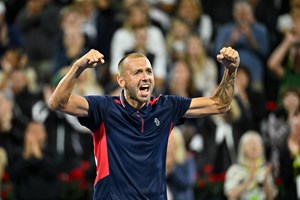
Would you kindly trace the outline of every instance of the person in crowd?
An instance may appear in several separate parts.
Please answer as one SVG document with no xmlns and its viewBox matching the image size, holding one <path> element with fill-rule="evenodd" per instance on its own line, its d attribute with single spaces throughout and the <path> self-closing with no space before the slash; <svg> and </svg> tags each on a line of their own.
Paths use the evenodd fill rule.
<svg viewBox="0 0 300 200">
<path fill-rule="evenodd" d="M 265 66 L 265 62 L 269 53 L 269 44 L 268 31 L 265 25 L 255 20 L 251 6 L 247 2 L 243 1 L 235 1 L 233 9 L 233 21 L 225 24 L 219 27 L 216 33 L 214 50 L 215 54 L 221 46 L 231 46 L 236 49 L 240 52 L 241 60 L 241 64 L 249 69 L 252 78 L 252 82 L 251 87 L 256 90 L 263 91 L 263 82 Z"/>
<path fill-rule="evenodd" d="M 300 111 L 300 94 L 298 88 L 287 88 L 283 91 L 282 96 L 282 104 L 279 104 L 277 108 L 272 112 L 268 116 L 266 120 L 266 124 L 264 132 L 265 138 L 269 141 L 270 157 L 273 167 L 273 173 L 275 177 L 279 176 L 280 168 L 280 164 L 279 159 L 280 155 L 280 151 L 285 145 L 285 140 L 289 134 L 289 130 L 293 123 L 294 118 Z"/>
<path fill-rule="evenodd" d="M 135 43 L 134 40 L 134 29 L 141 26 L 145 26 L 147 30 L 147 36 L 146 46 L 148 51 L 154 54 L 155 58 L 152 65 L 156 76 L 156 93 L 160 93 L 160 91 L 163 91 L 163 84 L 167 74 L 167 54 L 164 35 L 161 30 L 157 27 L 151 24 L 148 14 L 148 8 L 143 0 L 134 0 L 130 5 L 126 13 L 127 13 L 123 26 L 117 30 L 113 35 L 111 46 L 111 55 L 110 72 L 112 76 L 112 80 L 115 80 L 118 75 L 118 61 L 124 56 L 126 52 L 132 49 Z"/>
<path fill-rule="evenodd" d="M 169 59 L 168 64 L 168 66 L 174 62 L 178 59 L 183 59 L 184 57 L 185 52 L 186 48 L 186 40 L 189 35 L 190 35 L 191 31 L 189 26 L 185 20 L 185 19 L 176 16 L 172 18 L 172 21 L 171 26 L 169 30 L 166 34 L 166 45 Z M 168 67 L 168 73 L 170 69 Z"/>
<path fill-rule="evenodd" d="M 241 65 L 238 74 L 237 72 L 236 88 L 235 97 L 234 97 L 241 112 L 240 118 L 236 120 L 235 125 L 235 131 L 237 128 L 239 133 L 239 138 L 245 132 L 250 129 L 260 131 L 264 120 L 267 116 L 266 103 L 267 102 L 266 97 L 262 92 L 256 91 L 251 88 L 251 81 L 252 81 L 250 72 L 247 68 Z M 238 145 L 238 140 L 237 143 Z"/>
<path fill-rule="evenodd" d="M 33 67 L 37 71 L 38 77 L 38 82 L 42 84 L 45 78 L 51 74 L 51 70 L 52 58 L 55 52 L 55 46 L 59 31 L 59 14 L 60 8 L 54 4 L 53 0 L 26 0 L 26 4 L 19 12 L 15 20 L 15 25 L 20 29 L 24 43 L 24 50 L 28 57 L 29 65 Z"/>
<path fill-rule="evenodd" d="M 161 95 L 156 98 L 152 97 L 155 80 L 150 62 L 145 55 L 137 53 L 127 55 L 119 61 L 117 81 L 122 90 L 119 96 L 99 95 L 78 96 L 72 93 L 78 78 L 83 71 L 95 67 L 104 62 L 103 54 L 96 50 L 92 49 L 74 63 L 68 72 L 59 83 L 49 99 L 50 108 L 78 117 L 81 124 L 89 128 L 92 133 L 94 144 L 94 150 L 97 167 L 97 173 L 94 190 L 94 199 L 106 199 L 112 197 L 118 199 L 167 199 L 166 192 L 166 152 L 169 134 L 174 126 L 181 124 L 185 118 L 197 118 L 204 116 L 224 113 L 229 110 L 234 92 L 235 78 L 240 62 L 238 52 L 230 47 L 223 47 L 217 56 L 217 60 L 225 66 L 224 77 L 211 97 L 201 97 L 189 98 L 172 95 Z"/>
<path fill-rule="evenodd" d="M 193 71 L 193 75 L 194 85 L 196 86 L 197 90 L 202 92 L 203 96 L 206 96 L 210 94 L 216 89 L 218 80 L 218 69 L 217 64 L 206 51 L 205 48 L 204 44 L 202 40 L 198 35 L 194 34 L 192 34 L 187 38 L 186 43 L 185 58 L 190 66 L 192 67 Z"/>
<path fill-rule="evenodd" d="M 39 98 L 38 92 L 37 75 L 35 71 L 27 65 L 27 57 L 22 50 L 17 48 L 7 50 L 1 62 L 1 66 L 3 70 L 0 73 L 0 88 L 5 91 L 9 93 L 12 97 L 14 102 L 15 110 L 23 121 L 29 120 L 31 117 L 31 107 L 34 102 Z"/>
<path fill-rule="evenodd" d="M 194 193 L 194 188 L 196 181 L 196 166 L 194 158 L 188 151 L 186 147 L 186 143 L 184 135 L 180 128 L 174 128 L 171 133 L 170 136 L 167 149 L 167 156 L 166 160 L 167 172 L 166 170 L 167 176 L 167 184 L 169 188 L 174 200 L 195 200 Z"/>
<path fill-rule="evenodd" d="M 275 199 L 278 192 L 277 188 L 274 183 L 273 177 L 271 171 L 271 166 L 266 163 L 264 153 L 264 148 L 263 141 L 259 133 L 255 131 L 248 131 L 242 135 L 239 145 L 237 162 L 229 167 L 226 173 L 225 181 L 224 186 L 224 191 L 226 196 L 229 200 L 238 199 L 259 199 L 264 200 L 271 199 Z"/>
<path fill-rule="evenodd" d="M 276 28 L 279 33 L 279 34 L 284 35 L 289 31 L 292 29 L 293 25 L 293 15 L 299 11 L 296 11 L 300 8 L 298 8 L 300 5 L 300 1 L 298 0 L 289 0 L 287 4 L 288 4 L 289 9 L 288 11 L 281 14 L 277 17 L 276 26 Z"/>
<path fill-rule="evenodd" d="M 27 79 L 28 77 L 28 82 L 29 90 L 34 93 L 38 92 L 37 79 L 37 75 L 36 71 L 29 66 L 28 65 L 28 57 L 26 53 L 20 48 L 12 48 L 14 47 L 7 49 L 2 57 L 0 64 L 0 88 L 4 90 L 11 90 L 12 84 L 12 76 L 14 71 L 18 70 L 22 70 L 25 72 Z"/>
<path fill-rule="evenodd" d="M 300 191 L 296 188 L 299 188 L 300 164 L 300 131 L 299 133 L 300 127 L 300 111 L 292 118 L 291 126 L 288 135 L 285 140 L 285 144 L 283 146 L 280 150 L 280 170 L 279 177 L 281 178 L 283 187 L 285 192 L 281 195 L 282 199 L 300 199 Z"/>
<path fill-rule="evenodd" d="M 125 52 L 126 55 L 134 52 L 141 53 L 146 55 L 150 62 L 151 63 L 153 63 L 155 59 L 155 55 L 147 49 L 147 40 L 148 36 L 147 27 L 143 26 L 135 28 L 134 33 L 134 47 L 131 49 Z"/>
<path fill-rule="evenodd" d="M 89 48 L 93 48 L 95 43 L 97 42 L 97 1 L 93 0 L 74 0 L 73 3 L 74 6 L 78 7 L 78 8 L 82 15 L 83 19 L 83 23 L 81 29 L 82 33 L 85 35 L 86 39 L 86 47 Z"/>
<path fill-rule="evenodd" d="M 202 93 L 199 91 L 197 89 L 194 82 L 193 71 L 190 65 L 183 59 L 180 59 L 175 62 L 174 63 L 171 70 L 169 74 L 168 80 L 166 82 L 166 93 L 174 95 L 177 95 L 187 97 L 193 97 L 202 96 Z"/>
<path fill-rule="evenodd" d="M 299 87 L 300 83 L 300 3 L 298 2 L 298 6 L 294 6 L 291 11 L 291 15 L 292 21 L 291 27 L 287 30 L 286 30 L 283 38 L 279 44 L 272 52 L 269 58 L 267 63 L 269 69 L 279 82 L 277 97 L 277 102 L 280 103 L 280 96 L 285 88 L 290 87 Z"/>
<path fill-rule="evenodd" d="M 24 143 L 23 147 L 17 152 L 15 154 L 13 162 L 9 166 L 9 175 L 14 185 L 15 195 L 16 199 L 24 200 L 28 199 L 32 199 L 58 200 L 58 189 L 57 172 L 58 168 L 56 157 L 52 150 L 47 147 L 47 135 L 45 127 L 43 124 L 36 122 L 30 121 L 27 126 L 24 135 Z"/>
<path fill-rule="evenodd" d="M 211 17 L 205 13 L 203 12 L 201 1 L 197 0 L 179 0 L 178 3 L 176 11 L 176 15 L 186 20 L 186 21 L 190 27 L 190 30 L 201 38 L 202 41 L 204 46 L 208 53 L 210 51 L 213 33 L 213 26 Z"/>
<path fill-rule="evenodd" d="M 75 117 L 55 111 L 51 110 L 48 103 L 50 96 L 59 82 L 69 69 L 65 68 L 55 74 L 49 83 L 44 86 L 43 94 L 43 98 L 36 102 L 32 107 L 32 115 L 34 120 L 44 124 L 47 130 L 47 138 L 48 144 L 55 152 L 59 163 L 59 173 L 67 175 L 73 170 L 79 168 L 81 164 L 81 161 L 89 159 L 92 153 L 92 147 L 88 148 L 92 143 L 90 136 L 90 131 L 80 125 L 78 121 Z M 97 88 L 97 84 L 95 83 L 94 70 L 86 71 L 82 74 L 74 91 L 77 95 L 96 94 L 101 94 L 101 89 Z M 91 79 L 94 80 L 91 84 Z"/>
<path fill-rule="evenodd" d="M 60 38 L 56 44 L 57 50 L 53 56 L 53 64 L 51 72 L 52 75 L 56 73 L 61 69 L 68 66 L 88 51 L 88 49 L 86 46 L 86 36 L 82 30 L 84 19 L 79 7 L 72 5 L 63 8 L 60 13 L 61 20 L 60 23 L 60 27 L 61 33 Z"/>
<path fill-rule="evenodd" d="M 23 139 L 23 135 L 24 127 L 27 125 L 19 118 L 21 117 L 16 116 L 16 115 L 13 98 L 10 94 L 3 90 L 0 90 L 0 147 L 4 149 L 6 152 L 8 163 L 10 163 L 15 148 L 22 145 Z"/>
</svg>

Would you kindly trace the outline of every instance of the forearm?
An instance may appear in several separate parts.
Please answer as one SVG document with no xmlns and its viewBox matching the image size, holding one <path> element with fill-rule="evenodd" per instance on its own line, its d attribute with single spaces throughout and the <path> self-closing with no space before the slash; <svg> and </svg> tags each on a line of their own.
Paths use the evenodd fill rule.
<svg viewBox="0 0 300 200">
<path fill-rule="evenodd" d="M 229 110 L 234 93 L 234 89 L 235 81 L 236 76 L 237 68 L 230 67 L 226 67 L 224 73 L 222 80 L 214 93 L 210 98 L 214 101 L 216 102 L 218 109 L 225 112 Z"/>
<path fill-rule="evenodd" d="M 265 182 L 264 185 L 264 189 L 267 199 L 268 200 L 273 200 L 274 198 L 274 193 L 270 184 L 267 183 L 269 182 Z"/>
<path fill-rule="evenodd" d="M 290 45 L 288 41 L 283 41 L 273 52 L 270 56 L 270 57 L 267 64 L 268 64 L 269 69 L 279 78 L 283 76 L 284 72 L 284 70 L 282 64 L 285 57 L 289 49 Z"/>
<path fill-rule="evenodd" d="M 77 66 L 76 63 L 71 67 L 71 68 L 69 71 L 59 83 L 50 98 L 49 103 L 50 108 L 55 109 L 61 109 L 69 100 L 71 95 L 77 79 L 80 75 L 82 73 L 83 69 Z"/>
</svg>

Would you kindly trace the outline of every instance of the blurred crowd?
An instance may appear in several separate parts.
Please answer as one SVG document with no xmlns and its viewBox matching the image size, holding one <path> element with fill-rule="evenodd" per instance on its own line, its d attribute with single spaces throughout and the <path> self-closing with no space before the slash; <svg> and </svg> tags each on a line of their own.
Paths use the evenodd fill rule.
<svg viewBox="0 0 300 200">
<path fill-rule="evenodd" d="M 235 92 L 230 111 L 221 115 L 186 120 L 186 124 L 175 127 L 170 136 L 166 163 L 169 200 L 217 199 L 299 199 L 300 193 L 297 189 L 300 184 L 300 0 L 116 0 L 1 0 L 0 5 L 0 188 L 1 194 L 0 199 L 33 200 L 72 200 L 91 199 L 95 174 L 95 166 L 92 137 L 89 131 L 80 125 L 75 117 L 50 110 L 48 106 L 48 100 L 51 93 L 73 62 L 92 48 L 100 51 L 105 57 L 105 64 L 96 69 L 86 70 L 77 81 L 74 92 L 79 95 L 118 95 L 120 90 L 116 82 L 118 61 L 125 55 L 132 52 L 145 53 L 152 64 L 155 76 L 155 95 L 164 94 L 173 94 L 187 97 L 210 96 L 216 88 L 222 76 L 224 68 L 217 63 L 215 57 L 223 46 L 231 46 L 239 52 L 241 62 L 236 79 Z"/>
</svg>

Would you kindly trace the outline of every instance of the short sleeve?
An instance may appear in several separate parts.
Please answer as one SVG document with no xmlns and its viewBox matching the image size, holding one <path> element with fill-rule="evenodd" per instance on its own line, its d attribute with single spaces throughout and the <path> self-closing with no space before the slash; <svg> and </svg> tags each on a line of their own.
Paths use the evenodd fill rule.
<svg viewBox="0 0 300 200">
<path fill-rule="evenodd" d="M 86 96 L 84 97 L 88 102 L 89 107 L 88 112 L 88 116 L 86 117 L 78 117 L 80 124 L 88 128 L 93 132 L 97 130 L 102 122 L 104 113 L 105 113 L 109 103 L 110 97 L 106 96 L 100 96 L 93 95 L 89 96 Z"/>
<path fill-rule="evenodd" d="M 190 107 L 191 99 L 192 98 L 188 98 L 179 96 L 171 95 L 167 95 L 166 98 L 169 103 L 172 104 L 173 118 L 174 125 L 179 125 L 183 123 L 184 122 L 184 118 L 183 117 L 189 108 Z"/>
</svg>

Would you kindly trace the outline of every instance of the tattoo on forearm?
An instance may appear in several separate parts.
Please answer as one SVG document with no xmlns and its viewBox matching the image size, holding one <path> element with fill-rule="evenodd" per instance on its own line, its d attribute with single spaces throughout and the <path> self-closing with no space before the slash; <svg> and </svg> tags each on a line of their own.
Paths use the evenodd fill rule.
<svg viewBox="0 0 300 200">
<path fill-rule="evenodd" d="M 218 103 L 218 106 L 220 109 L 226 107 L 230 105 L 234 92 L 234 87 L 236 74 L 235 70 L 231 70 L 227 69 L 226 70 L 225 74 L 222 80 L 212 97 L 211 97 L 214 101 Z"/>
</svg>

